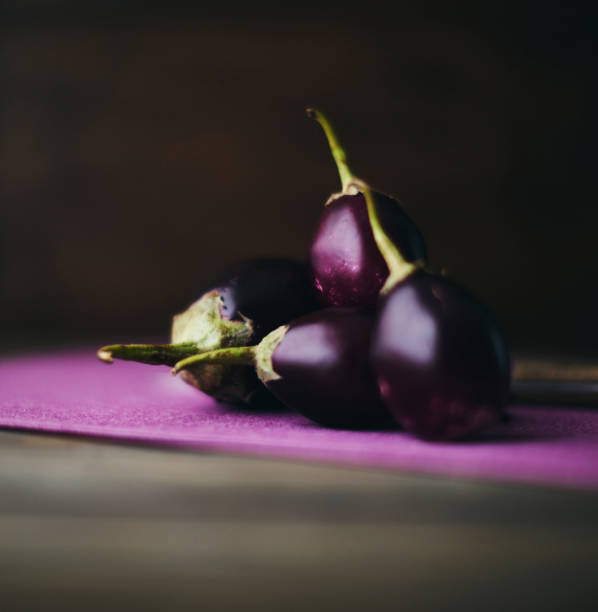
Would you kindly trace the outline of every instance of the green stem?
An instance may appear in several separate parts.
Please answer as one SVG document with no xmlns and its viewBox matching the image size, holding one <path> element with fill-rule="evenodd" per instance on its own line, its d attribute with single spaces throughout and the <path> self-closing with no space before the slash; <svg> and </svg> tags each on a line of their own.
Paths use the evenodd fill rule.
<svg viewBox="0 0 598 612">
<path fill-rule="evenodd" d="M 368 184 L 359 179 L 355 179 L 350 185 L 355 187 L 361 191 L 365 197 L 369 219 L 375 242 L 389 270 L 389 275 L 380 291 L 380 295 L 385 295 L 397 284 L 401 282 L 421 266 L 416 263 L 412 263 L 407 261 L 388 236 L 381 224 L 378 216 L 377 209 L 371 189 Z"/>
<path fill-rule="evenodd" d="M 172 373 L 176 374 L 182 370 L 195 365 L 202 364 L 214 364 L 223 365 L 227 364 L 234 365 L 254 365 L 256 346 L 247 346 L 245 347 L 234 347 L 215 350 L 193 355 L 183 359 L 175 364 Z"/>
<path fill-rule="evenodd" d="M 348 165 L 346 154 L 339 141 L 330 123 L 320 111 L 309 107 L 306 111 L 308 116 L 316 120 L 321 126 L 325 132 L 332 155 L 337 166 L 341 181 L 343 193 L 348 191 L 351 183 L 355 178 Z"/>
<path fill-rule="evenodd" d="M 99 359 L 107 363 L 112 363 L 114 358 L 154 365 L 165 365 L 172 366 L 181 360 L 197 353 L 198 349 L 196 343 L 188 342 L 189 343 L 167 344 L 162 345 L 144 344 L 124 344 L 104 346 L 97 353 Z"/>
</svg>

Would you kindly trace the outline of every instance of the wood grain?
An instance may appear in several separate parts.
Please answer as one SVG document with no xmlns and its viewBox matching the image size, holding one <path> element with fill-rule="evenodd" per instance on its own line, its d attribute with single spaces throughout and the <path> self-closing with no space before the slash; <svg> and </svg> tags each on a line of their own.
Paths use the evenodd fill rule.
<svg viewBox="0 0 598 612">
<path fill-rule="evenodd" d="M 558 404 L 572 406 L 580 405 L 598 407 L 598 363 L 573 357 L 566 357 L 556 358 L 552 356 L 537 357 L 521 356 L 517 355 L 513 360 L 512 396 L 515 401 L 525 403 L 537 403 Z"/>
<path fill-rule="evenodd" d="M 592 493 L 411 476 L 386 472 L 146 448 L 52 436 L 0 432 L 0 591 L 7 610 L 95 610 L 118 609 L 171 610 L 385 610 L 504 609 L 593 610 L 598 588 L 595 584 L 598 496 Z"/>
</svg>

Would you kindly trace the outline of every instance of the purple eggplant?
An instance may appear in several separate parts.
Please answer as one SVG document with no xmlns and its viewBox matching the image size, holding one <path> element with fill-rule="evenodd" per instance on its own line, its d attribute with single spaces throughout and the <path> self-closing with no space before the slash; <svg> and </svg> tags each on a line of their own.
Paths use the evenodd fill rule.
<svg viewBox="0 0 598 612">
<path fill-rule="evenodd" d="M 374 239 L 363 194 L 359 192 L 358 181 L 349 168 L 345 154 L 329 122 L 319 111 L 308 109 L 308 114 L 317 120 L 324 129 L 341 178 L 343 192 L 332 195 L 327 202 L 310 246 L 310 262 L 315 286 L 322 303 L 328 306 L 374 306 L 380 290 L 388 276 L 389 270 Z M 427 256 L 425 243 L 421 232 L 395 199 L 380 193 L 373 194 L 380 222 L 386 234 L 395 244 L 407 261 L 425 261 Z"/>
<path fill-rule="evenodd" d="M 466 437 L 502 419 L 508 396 L 510 380 L 509 352 L 494 317 L 486 307 L 456 283 L 444 277 L 428 273 L 422 267 L 407 261 L 385 233 L 377 214 L 373 196 L 367 185 L 362 184 L 374 236 L 389 269 L 389 276 L 383 287 L 371 347 L 372 364 L 382 399 L 393 417 L 408 431 L 422 438 L 440 440 Z"/>
<path fill-rule="evenodd" d="M 226 349 L 200 354 L 181 361 L 175 367 L 174 372 L 183 372 L 190 367 L 194 368 L 216 364 L 254 364 L 259 377 L 272 394 L 288 407 L 325 426 L 343 428 L 367 428 L 387 423 L 391 420 L 379 397 L 377 386 L 370 365 L 369 354 L 374 318 L 372 313 L 350 308 L 329 308 L 306 315 L 278 328 L 265 337 L 258 346 Z"/>
<path fill-rule="evenodd" d="M 391 290 L 381 303 L 372 343 L 372 361 L 382 398 L 391 413 L 404 428 L 419 437 L 427 439 L 447 439 L 462 438 L 500 421 L 508 397 L 510 377 L 509 354 L 495 319 L 486 307 L 461 287 L 448 279 L 420 271 L 410 276 Z"/>
<path fill-rule="evenodd" d="M 304 264 L 282 258 L 264 258 L 245 261 L 230 270 L 206 288 L 202 295 L 183 312 L 173 317 L 171 332 L 171 343 L 163 345 L 112 345 L 103 347 L 98 353 L 99 358 L 109 363 L 115 358 L 151 364 L 172 366 L 180 360 L 195 354 L 225 347 L 244 346 L 257 343 L 268 333 L 287 321 L 314 310 L 318 307 L 307 268 Z M 260 403 L 268 397 L 251 367 L 231 367 L 214 365 L 185 371 L 182 375 L 183 380 L 220 401 L 235 403 Z"/>
</svg>

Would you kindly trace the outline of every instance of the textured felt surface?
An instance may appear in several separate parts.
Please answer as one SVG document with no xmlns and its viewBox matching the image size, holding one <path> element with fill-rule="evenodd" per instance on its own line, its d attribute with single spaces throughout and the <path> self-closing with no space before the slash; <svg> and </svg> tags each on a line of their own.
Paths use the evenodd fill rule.
<svg viewBox="0 0 598 612">
<path fill-rule="evenodd" d="M 167 368 L 120 362 L 108 366 L 97 361 L 93 350 L 4 358 L 0 362 L 0 426 L 105 437 L 202 449 L 379 467 L 444 475 L 540 483 L 598 489 L 598 411 L 549 407 L 511 406 L 512 422 L 487 431 L 476 440 L 456 443 L 431 443 L 418 440 L 398 430 L 366 432 L 333 430 L 319 427 L 296 413 L 262 414 L 219 404 L 170 375 Z"/>
</svg>

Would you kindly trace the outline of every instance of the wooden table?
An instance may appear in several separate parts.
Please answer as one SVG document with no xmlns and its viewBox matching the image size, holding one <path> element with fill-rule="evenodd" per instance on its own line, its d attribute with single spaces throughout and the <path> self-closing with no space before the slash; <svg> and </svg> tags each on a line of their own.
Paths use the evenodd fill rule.
<svg viewBox="0 0 598 612">
<path fill-rule="evenodd" d="M 0 432 L 0 610 L 245 610 L 517 610 L 597 610 L 598 593 L 598 494 L 588 492 L 486 483 L 280 461 L 142 447 L 55 436 Z"/>
</svg>

